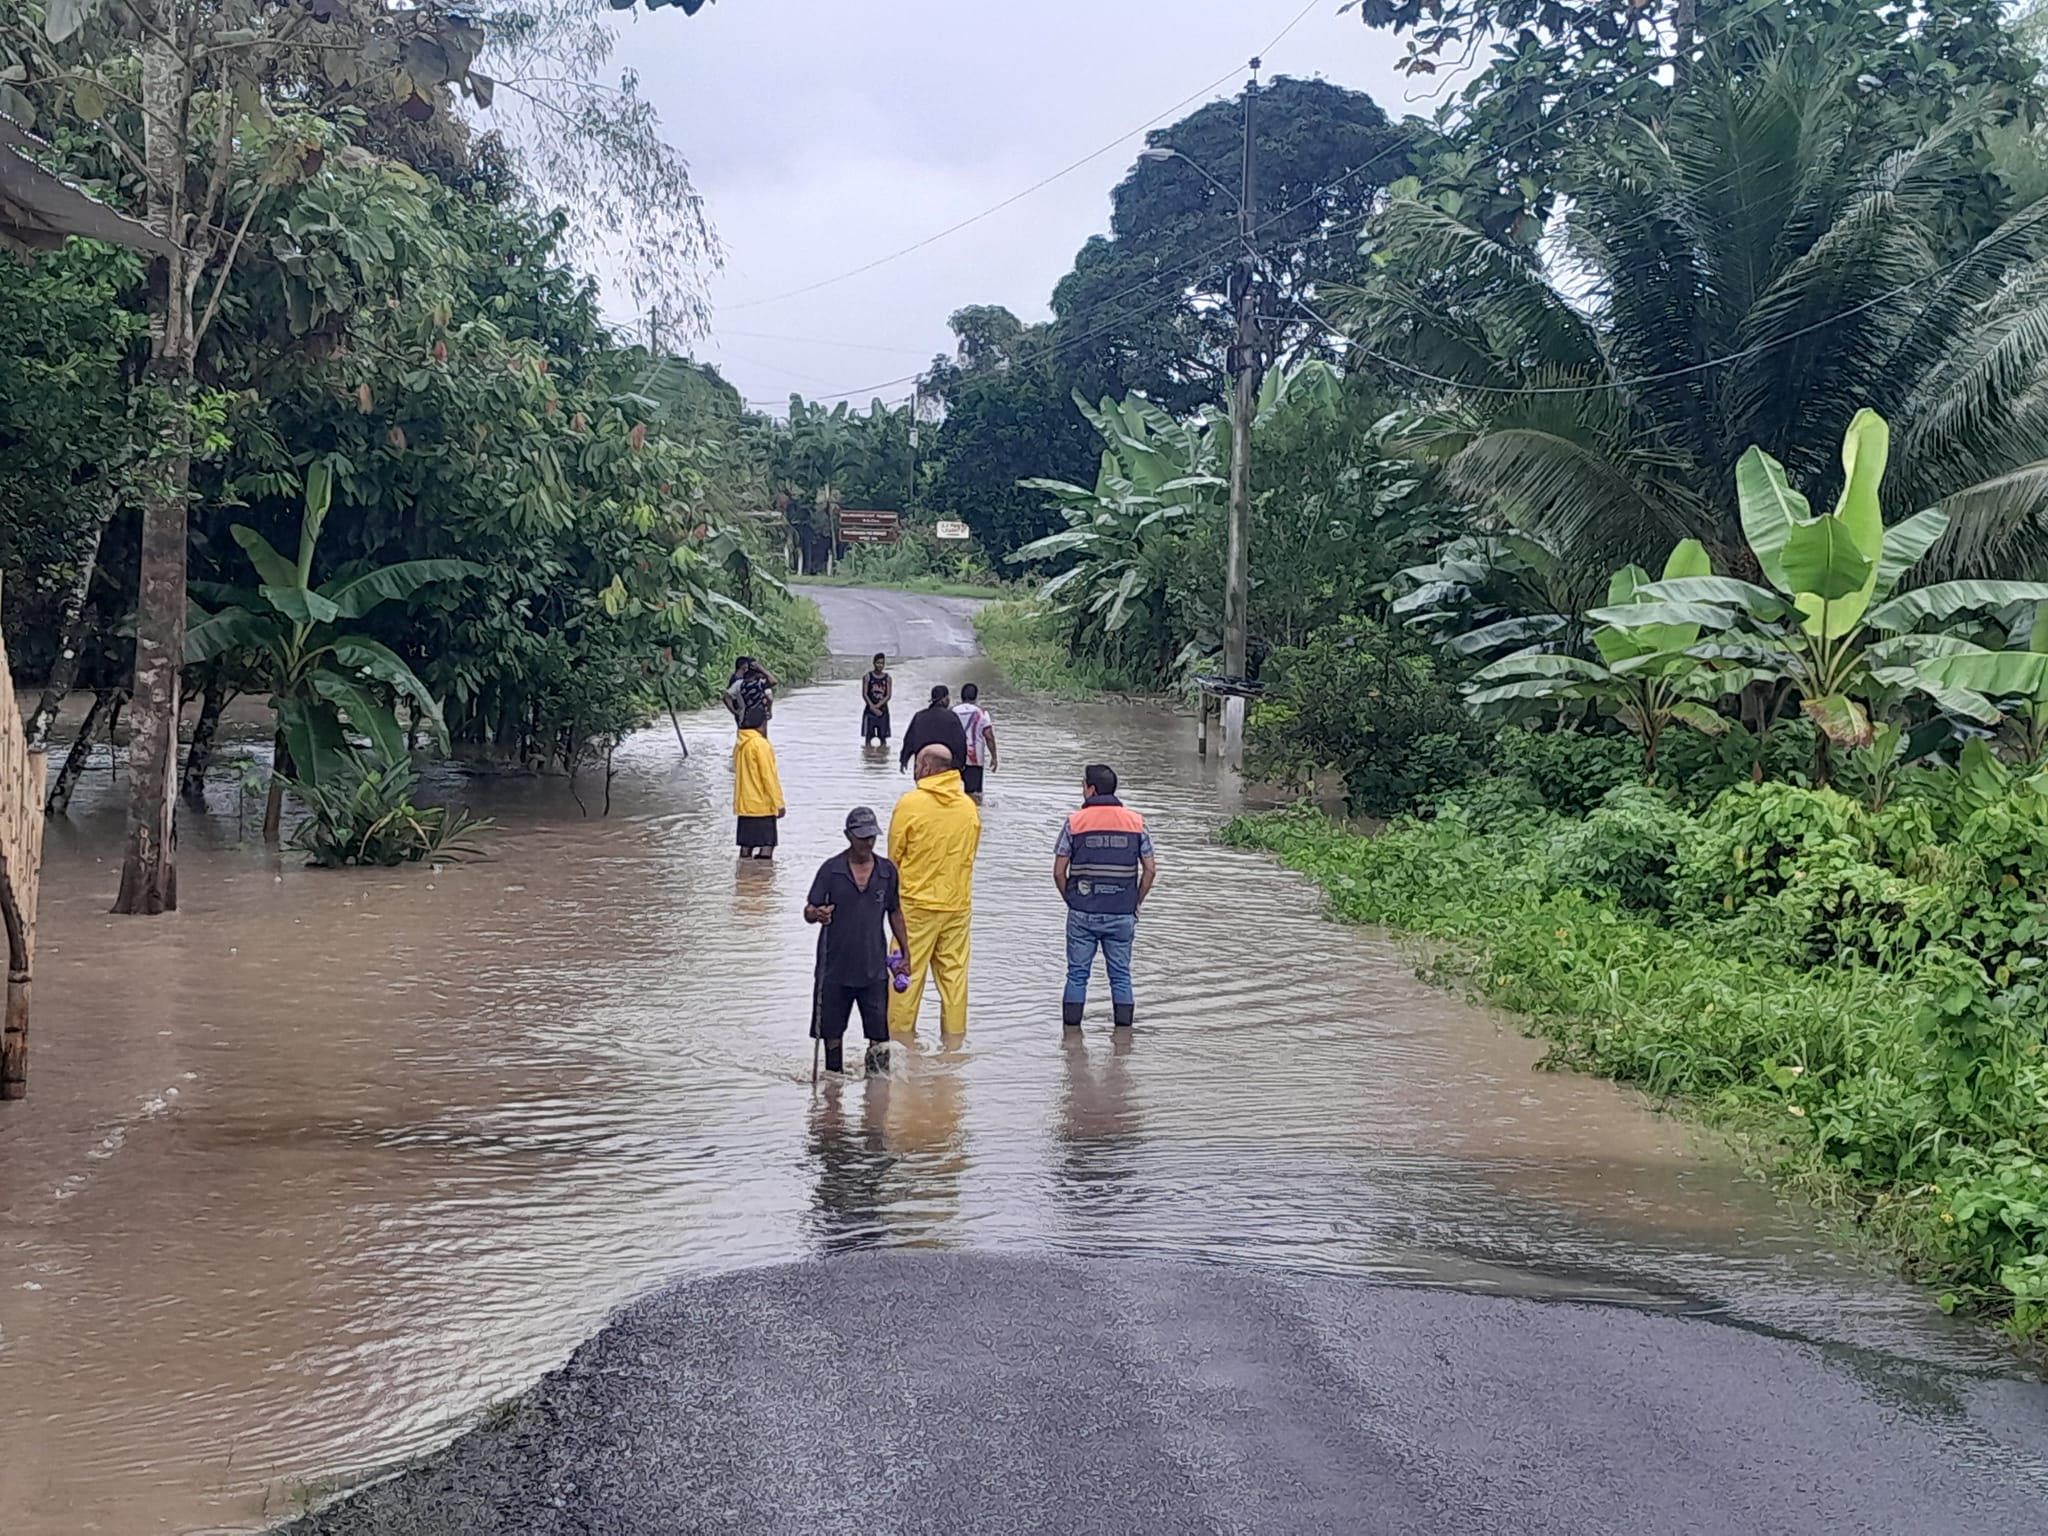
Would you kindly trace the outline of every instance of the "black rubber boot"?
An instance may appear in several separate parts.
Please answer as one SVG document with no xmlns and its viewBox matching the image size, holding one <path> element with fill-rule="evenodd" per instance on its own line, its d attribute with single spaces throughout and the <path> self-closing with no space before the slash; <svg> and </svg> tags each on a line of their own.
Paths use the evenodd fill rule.
<svg viewBox="0 0 2048 1536">
<path fill-rule="evenodd" d="M 1134 1003 L 1113 1003 L 1113 1027 L 1122 1029 L 1132 1027 L 1134 1020 Z"/>
<path fill-rule="evenodd" d="M 1064 1028 L 1080 1029 L 1085 1004 L 1062 1002 L 1062 1018 Z"/>
</svg>

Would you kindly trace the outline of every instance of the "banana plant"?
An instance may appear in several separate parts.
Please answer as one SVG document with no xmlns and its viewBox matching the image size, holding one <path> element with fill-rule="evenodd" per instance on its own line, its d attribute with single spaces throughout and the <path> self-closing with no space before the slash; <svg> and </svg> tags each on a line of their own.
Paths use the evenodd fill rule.
<svg viewBox="0 0 2048 1536">
<path fill-rule="evenodd" d="M 1954 636 L 1904 636 L 1900 642 L 1921 639 L 1946 642 L 1919 657 L 1918 664 L 1927 675 L 1948 686 L 1971 692 L 2002 704 L 2015 728 L 2017 744 L 2025 762 L 2040 765 L 2048 755 L 2048 602 L 2036 603 L 2024 636 L 2025 648 L 1989 649 Z M 2017 624 L 2009 638 L 2016 642 L 2022 638 Z"/>
<path fill-rule="evenodd" d="M 266 681 L 277 718 L 273 768 L 264 835 L 275 838 L 285 778 L 316 786 L 351 761 L 350 729 L 367 738 L 375 760 L 397 764 L 408 756 L 407 733 L 391 701 L 403 695 L 414 718 L 444 751 L 448 740 L 438 703 L 404 660 L 380 642 L 345 627 L 387 601 L 404 601 L 429 584 L 483 574 L 483 567 L 456 558 L 402 561 L 313 586 L 311 578 L 319 535 L 331 502 L 332 478 L 329 465 L 317 459 L 306 471 L 297 560 L 287 560 L 253 527 L 233 525 L 232 535 L 248 556 L 260 584 L 252 588 L 210 588 L 225 602 L 214 614 L 194 606 L 186 629 L 185 660 L 188 666 L 232 655 Z"/>
<path fill-rule="evenodd" d="M 1659 622 L 1621 623 L 1605 620 L 1591 635 L 1600 660 L 1528 650 L 1482 667 L 1465 686 L 1468 705 L 1482 714 L 1510 713 L 1528 705 L 1589 699 L 1620 722 L 1640 743 L 1645 781 L 1655 776 L 1660 741 L 1674 722 L 1718 737 L 1731 723 L 1714 708 L 1714 701 L 1740 691 L 1752 675 L 1746 668 L 1722 666 L 1693 652 L 1700 642 L 1701 623 L 1680 615 Z M 1642 596 L 1657 586 L 1641 568 L 1631 565 L 1615 573 L 1609 583 L 1606 606 L 1590 615 L 1632 614 L 1639 608 L 1670 608 L 1670 601 Z M 1699 541 L 1687 539 L 1675 548 L 1664 566 L 1661 582 L 1708 579 L 1711 572 L 1709 557 Z"/>
<path fill-rule="evenodd" d="M 1782 465 L 1753 445 L 1737 464 L 1737 489 L 1745 538 L 1769 587 L 1722 576 L 1681 577 L 1649 584 L 1631 607 L 1594 610 L 1589 619 L 1631 628 L 1690 621 L 1712 636 L 1695 654 L 1741 661 L 1757 676 L 1790 682 L 1822 736 L 1819 776 L 1827 777 L 1826 744 L 1861 750 L 1874 741 L 1870 705 L 1909 692 L 1927 696 L 1943 712 L 1994 725 L 2001 716 L 1989 699 L 1936 666 L 1946 637 L 1913 632 L 1921 624 L 2048 597 L 2048 583 L 1962 580 L 1896 593 L 1904 576 L 1948 529 L 1948 513 L 1933 507 L 1886 527 L 1878 494 L 1888 461 L 1890 431 L 1882 416 L 1865 408 L 1853 418 L 1843 441 L 1844 486 L 1833 512 L 1815 516 L 1806 497 L 1790 486 Z"/>
</svg>

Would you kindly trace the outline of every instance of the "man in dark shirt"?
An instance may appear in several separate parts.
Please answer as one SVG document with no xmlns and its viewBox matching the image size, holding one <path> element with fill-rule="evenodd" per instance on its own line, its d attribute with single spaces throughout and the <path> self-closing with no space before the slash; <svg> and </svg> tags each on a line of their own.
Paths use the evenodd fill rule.
<svg viewBox="0 0 2048 1536">
<path fill-rule="evenodd" d="M 890 972 L 886 928 L 899 950 L 908 953 L 908 933 L 900 906 L 898 869 L 873 851 L 882 828 L 872 808 L 856 806 L 846 817 L 847 851 L 824 861 L 813 881 L 804 911 L 805 921 L 820 925 L 812 1035 L 823 1041 L 827 1070 L 843 1073 L 843 1039 L 852 1010 L 857 1006 L 868 1045 L 864 1064 L 871 1073 L 888 1071 L 887 1003 Z"/>
<path fill-rule="evenodd" d="M 957 767 L 967 762 L 967 740 L 963 723 L 951 708 L 949 690 L 944 684 L 932 688 L 930 705 L 912 716 L 905 733 L 899 757 L 899 771 L 905 770 L 921 750 L 929 746 L 944 746 L 951 755 L 951 764 Z"/>
</svg>

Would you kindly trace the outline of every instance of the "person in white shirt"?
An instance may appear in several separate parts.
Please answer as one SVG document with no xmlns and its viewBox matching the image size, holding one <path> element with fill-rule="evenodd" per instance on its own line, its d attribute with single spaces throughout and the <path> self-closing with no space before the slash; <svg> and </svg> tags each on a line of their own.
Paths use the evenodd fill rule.
<svg viewBox="0 0 2048 1536">
<path fill-rule="evenodd" d="M 985 772 L 997 767 L 997 745 L 990 713 L 978 703 L 978 685 L 970 681 L 961 688 L 961 702 L 953 708 L 961 722 L 966 742 L 966 759 L 961 769 L 962 787 L 978 800 L 982 792 Z"/>
</svg>

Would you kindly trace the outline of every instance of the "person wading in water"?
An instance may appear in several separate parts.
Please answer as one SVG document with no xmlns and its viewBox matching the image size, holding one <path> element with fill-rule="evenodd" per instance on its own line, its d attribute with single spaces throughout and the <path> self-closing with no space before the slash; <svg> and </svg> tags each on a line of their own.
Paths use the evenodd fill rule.
<svg viewBox="0 0 2048 1536">
<path fill-rule="evenodd" d="M 891 1035 L 914 1037 L 928 970 L 934 975 L 940 995 L 942 1036 L 958 1037 L 966 1031 L 973 867 L 981 831 L 980 813 L 965 792 L 947 749 L 930 745 L 918 754 L 916 788 L 901 797 L 893 813 L 888 834 L 888 851 L 898 868 L 908 935 L 909 988 L 890 998 Z"/>
<path fill-rule="evenodd" d="M 862 722 L 862 740 L 864 746 L 872 742 L 886 746 L 892 734 L 889 705 L 893 697 L 893 679 L 885 669 L 886 657 L 884 653 L 875 653 L 871 672 L 862 678 L 862 695 L 864 703 Z"/>
<path fill-rule="evenodd" d="M 1117 798 L 1118 776 L 1107 764 L 1091 764 L 1084 769 L 1083 807 L 1069 816 L 1056 841 L 1053 878 L 1067 905 L 1067 978 L 1062 1005 L 1063 1026 L 1074 1030 L 1081 1026 L 1094 955 L 1099 946 L 1110 983 L 1115 1028 L 1128 1028 L 1135 1022 L 1131 964 L 1139 908 L 1153 886 L 1157 870 L 1152 842 L 1142 817 Z"/>
<path fill-rule="evenodd" d="M 897 865 L 873 852 L 881 827 L 873 810 L 862 805 L 849 812 L 844 825 L 848 849 L 824 861 L 814 877 L 804 910 L 805 921 L 820 925 L 812 1035 L 822 1040 L 826 1070 L 843 1072 L 843 1039 L 852 1009 L 858 1008 L 867 1045 L 865 1064 L 868 1072 L 888 1071 L 889 934 L 907 955 L 909 941 L 900 901 Z"/>
<path fill-rule="evenodd" d="M 740 858 L 772 859 L 778 840 L 778 821 L 787 812 L 773 748 L 765 735 L 766 711 L 757 704 L 743 713 L 733 753 L 734 777 L 734 810 L 737 820 L 736 837 Z"/>
<path fill-rule="evenodd" d="M 931 690 L 931 704 L 913 715 L 908 725 L 899 755 L 899 771 L 908 767 L 924 748 L 935 745 L 945 748 L 949 757 L 949 768 L 964 764 L 967 756 L 967 743 L 963 725 L 950 706 L 950 691 L 945 685 L 938 685 Z"/>
<path fill-rule="evenodd" d="M 961 770 L 963 784 L 967 792 L 978 800 L 983 792 L 985 774 L 997 767 L 997 746 L 991 715 L 979 702 L 979 692 L 977 683 L 967 682 L 961 689 L 961 703 L 954 708 L 954 713 L 961 719 L 967 754 Z"/>
</svg>

